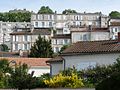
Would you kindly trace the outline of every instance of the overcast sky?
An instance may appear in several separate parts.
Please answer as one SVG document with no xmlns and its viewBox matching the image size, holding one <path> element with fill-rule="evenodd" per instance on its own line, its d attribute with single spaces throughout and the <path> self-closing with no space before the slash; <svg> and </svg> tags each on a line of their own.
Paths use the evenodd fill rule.
<svg viewBox="0 0 120 90">
<path fill-rule="evenodd" d="M 37 12 L 40 8 L 42 6 L 49 6 L 54 12 L 55 10 L 59 13 L 60 13 L 65 9 L 73 9 L 79 12 L 85 12 L 83 11 L 90 12 L 100 12 L 100 11 L 105 14 L 107 14 L 112 11 L 114 10 L 119 11 L 120 11 L 120 0 L 0 0 L 0 12 L 4 12 L 14 9 L 21 9 L 25 8 L 29 10 L 31 10 L 35 12 Z"/>
</svg>

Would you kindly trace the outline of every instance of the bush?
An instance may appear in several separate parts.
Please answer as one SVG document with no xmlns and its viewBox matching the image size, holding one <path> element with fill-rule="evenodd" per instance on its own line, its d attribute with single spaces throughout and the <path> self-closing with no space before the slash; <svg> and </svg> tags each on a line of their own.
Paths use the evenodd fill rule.
<svg viewBox="0 0 120 90">
<path fill-rule="evenodd" d="M 59 88 L 63 87 L 68 88 L 79 88 L 84 86 L 84 85 L 81 78 L 77 78 L 79 77 L 75 74 L 73 72 L 71 76 L 65 76 L 60 73 L 60 74 L 57 75 L 52 78 L 49 79 L 51 80 L 44 80 L 45 83 L 48 87 L 53 88 Z"/>
<path fill-rule="evenodd" d="M 44 74 L 39 77 L 38 78 L 38 86 L 39 88 L 43 88 L 47 87 L 47 86 L 44 81 L 45 80 L 49 80 L 50 79 L 50 75 L 51 74 L 47 73 L 45 74 Z"/>
<path fill-rule="evenodd" d="M 120 90 L 120 72 L 114 72 L 111 76 L 105 79 L 100 83 L 96 86 L 96 90 Z"/>
</svg>

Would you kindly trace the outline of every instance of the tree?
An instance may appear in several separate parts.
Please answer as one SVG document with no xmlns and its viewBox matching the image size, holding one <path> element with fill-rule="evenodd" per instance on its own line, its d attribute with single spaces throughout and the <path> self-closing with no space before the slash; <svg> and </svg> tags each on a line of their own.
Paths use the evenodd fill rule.
<svg viewBox="0 0 120 90">
<path fill-rule="evenodd" d="M 62 53 L 65 49 L 69 47 L 69 45 L 63 45 L 63 46 L 59 52 L 60 53 Z"/>
<path fill-rule="evenodd" d="M 117 11 L 113 11 L 108 15 L 112 18 L 120 18 L 120 12 Z"/>
<path fill-rule="evenodd" d="M 61 13 L 64 14 L 72 14 L 77 13 L 75 10 L 67 9 L 66 9 Z"/>
<path fill-rule="evenodd" d="M 54 14 L 54 12 L 52 11 L 53 10 L 48 7 L 49 6 L 44 7 L 46 6 L 42 6 L 38 12 L 38 14 Z"/>
<path fill-rule="evenodd" d="M 50 40 L 46 40 L 45 37 L 43 38 L 42 39 L 40 35 L 39 34 L 38 38 L 32 47 L 31 46 L 30 55 L 28 56 L 33 57 L 37 57 L 44 58 L 48 58 L 52 57 L 53 53 L 51 45 L 51 41 Z"/>
<path fill-rule="evenodd" d="M 12 71 L 12 69 L 9 65 L 9 64 L 8 60 L 3 58 L 3 59 L 0 60 L 0 88 L 3 88 L 8 87 L 8 77 L 10 77 L 6 74 L 10 74 Z"/>
<path fill-rule="evenodd" d="M 25 12 L 20 11 L 22 12 L 18 11 L 13 11 L 15 12 L 10 12 L 0 13 L 0 21 L 8 22 L 6 21 L 13 22 L 25 22 L 23 21 L 27 22 L 30 22 L 31 16 L 31 12 L 27 11 L 26 12 L 24 11 Z"/>
<path fill-rule="evenodd" d="M 15 69 L 11 74 L 9 80 L 9 86 L 12 88 L 18 88 L 18 90 L 27 89 L 36 88 L 37 84 L 36 81 L 37 83 L 37 78 L 35 77 L 33 77 L 34 72 L 33 72 L 30 74 L 28 74 L 28 69 L 29 69 L 27 65 L 28 64 L 21 64 L 20 62 L 18 66 L 16 63 L 15 68 Z"/>
<path fill-rule="evenodd" d="M 7 45 L 5 44 L 1 44 L 0 47 L 0 51 L 8 51 L 9 49 Z"/>
</svg>

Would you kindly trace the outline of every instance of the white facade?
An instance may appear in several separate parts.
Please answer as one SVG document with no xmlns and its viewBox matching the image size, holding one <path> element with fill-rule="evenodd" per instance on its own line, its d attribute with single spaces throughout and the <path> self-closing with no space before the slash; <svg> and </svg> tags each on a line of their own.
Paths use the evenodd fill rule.
<svg viewBox="0 0 120 90">
<path fill-rule="evenodd" d="M 118 36 L 118 32 L 120 32 L 120 19 L 110 19 L 109 24 L 110 36 L 110 38 L 114 40 L 115 38 L 116 40 Z"/>
<path fill-rule="evenodd" d="M 71 44 L 71 40 L 67 38 L 60 38 L 62 39 L 53 38 L 52 41 L 52 48 L 55 53 L 58 53 L 61 49 L 63 46 L 63 45 L 67 45 Z"/>
<path fill-rule="evenodd" d="M 73 68 L 74 67 L 78 70 L 86 69 L 92 67 L 96 66 L 97 65 L 105 65 L 114 64 L 112 63 L 116 62 L 116 60 L 120 55 L 120 53 L 113 53 L 109 54 L 98 54 L 84 55 L 78 55 L 64 56 L 62 57 L 65 59 L 62 63 L 62 64 L 58 62 L 59 63 L 52 63 L 52 62 L 50 63 L 52 68 L 51 71 L 53 76 L 54 75 L 55 75 L 59 73 L 59 71 L 69 68 Z"/>
<path fill-rule="evenodd" d="M 29 71 L 27 72 L 31 74 L 34 70 L 34 75 L 33 76 L 39 77 L 40 76 L 47 73 L 50 73 L 50 68 L 48 67 L 39 66 L 37 67 L 30 67 Z"/>
<path fill-rule="evenodd" d="M 25 51 L 29 51 L 31 47 L 35 42 L 38 38 L 39 34 L 38 32 L 38 35 L 34 34 L 30 34 L 16 35 L 11 35 L 11 51 L 14 52 L 18 52 L 20 50 Z M 45 39 L 49 40 L 50 39 L 50 35 L 41 35 L 41 37 L 45 37 Z"/>
<path fill-rule="evenodd" d="M 75 14 L 32 14 L 31 19 L 31 24 L 34 25 L 35 28 L 51 28 L 60 29 L 60 28 L 62 29 L 64 34 L 70 34 L 70 26 L 87 26 L 92 25 L 94 27 L 107 27 L 108 25 L 108 17 L 100 13 L 79 13 Z"/>
<path fill-rule="evenodd" d="M 11 40 L 10 33 L 11 33 L 17 29 L 17 28 L 26 28 L 24 27 L 30 25 L 30 22 L 4 22 L 0 21 L 0 44 L 4 44 L 2 43 L 6 44 L 9 48 L 11 48 L 10 41 Z M 20 30 L 22 29 L 18 29 Z"/>
<path fill-rule="evenodd" d="M 109 32 L 72 32 L 71 35 L 72 39 L 72 43 L 75 43 L 79 41 L 92 41 L 105 40 L 109 40 L 110 38 Z"/>
</svg>

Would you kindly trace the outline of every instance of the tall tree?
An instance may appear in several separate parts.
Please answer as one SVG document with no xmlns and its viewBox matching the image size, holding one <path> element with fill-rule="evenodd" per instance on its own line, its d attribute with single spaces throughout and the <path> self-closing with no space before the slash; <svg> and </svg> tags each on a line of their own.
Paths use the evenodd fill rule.
<svg viewBox="0 0 120 90">
<path fill-rule="evenodd" d="M 33 57 L 37 57 L 44 58 L 48 58 L 52 57 L 53 53 L 51 45 L 51 41 L 49 40 L 44 39 L 46 38 L 41 38 L 40 34 L 38 37 L 38 38 L 32 47 L 31 46 L 30 55 L 28 56 Z"/>
<path fill-rule="evenodd" d="M 74 10 L 70 9 L 66 9 L 61 13 L 64 14 L 71 14 L 78 13 Z"/>
<path fill-rule="evenodd" d="M 48 7 L 49 6 L 44 7 L 46 6 L 42 6 L 38 12 L 38 14 L 53 14 L 55 12 L 51 11 L 53 10 Z"/>
<path fill-rule="evenodd" d="M 117 11 L 113 11 L 108 15 L 112 18 L 120 18 L 120 12 Z"/>
</svg>

